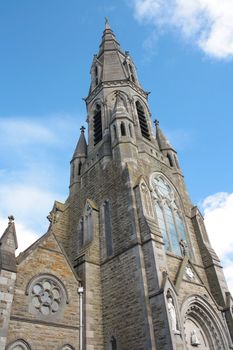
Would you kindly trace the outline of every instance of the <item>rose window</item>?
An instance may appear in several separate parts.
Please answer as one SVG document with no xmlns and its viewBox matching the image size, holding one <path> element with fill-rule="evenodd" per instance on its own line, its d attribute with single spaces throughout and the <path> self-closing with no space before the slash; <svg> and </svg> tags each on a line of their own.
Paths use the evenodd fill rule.
<svg viewBox="0 0 233 350">
<path fill-rule="evenodd" d="M 32 288 L 32 303 L 35 308 L 36 309 L 44 315 L 48 315 L 56 313 L 59 309 L 59 307 L 61 303 L 62 296 L 61 291 L 57 284 L 54 281 L 45 279 L 44 280 L 38 281 Z"/>
</svg>

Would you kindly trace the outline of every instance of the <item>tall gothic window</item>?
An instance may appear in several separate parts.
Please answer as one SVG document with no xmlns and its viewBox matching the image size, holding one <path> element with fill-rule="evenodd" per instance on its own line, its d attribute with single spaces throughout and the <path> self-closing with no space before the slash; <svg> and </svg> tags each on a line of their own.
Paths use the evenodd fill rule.
<svg viewBox="0 0 233 350">
<path fill-rule="evenodd" d="M 98 79 L 98 68 L 96 64 L 95 69 L 95 82 L 96 86 L 97 86 L 99 82 Z"/>
<path fill-rule="evenodd" d="M 105 201 L 103 207 L 104 213 L 103 211 L 104 217 L 104 228 L 106 247 L 106 255 L 109 256 L 113 254 L 113 250 L 112 233 L 111 214 L 111 212 L 110 205 L 108 201 Z"/>
<path fill-rule="evenodd" d="M 116 340 L 114 336 L 112 336 L 110 342 L 110 350 L 117 350 L 117 344 Z"/>
<path fill-rule="evenodd" d="M 93 120 L 94 138 L 94 145 L 95 145 L 102 140 L 102 121 L 101 110 L 101 106 L 98 104 L 97 103 L 94 113 Z"/>
<path fill-rule="evenodd" d="M 147 139 L 150 140 L 150 135 L 148 126 L 144 110 L 142 106 L 139 101 L 136 102 L 136 106 L 139 122 L 142 136 Z"/>
<path fill-rule="evenodd" d="M 180 243 L 179 243 L 181 239 L 188 243 L 186 231 L 185 229 L 181 211 L 179 207 L 179 201 L 176 197 L 175 193 L 164 177 L 161 175 L 155 175 L 152 180 L 153 192 L 154 203 L 159 227 L 164 240 L 165 248 L 167 250 L 173 252 L 178 255 L 182 255 Z"/>
</svg>

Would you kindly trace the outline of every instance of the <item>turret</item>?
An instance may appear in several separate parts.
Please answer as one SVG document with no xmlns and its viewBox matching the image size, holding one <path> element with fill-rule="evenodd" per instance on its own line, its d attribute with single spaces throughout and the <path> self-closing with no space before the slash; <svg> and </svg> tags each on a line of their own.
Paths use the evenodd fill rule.
<svg viewBox="0 0 233 350">
<path fill-rule="evenodd" d="M 8 226 L 2 236 L 0 240 L 0 268 L 1 270 L 5 270 L 13 272 L 16 272 L 16 266 L 15 251 L 18 247 L 17 239 L 16 234 L 14 222 L 14 218 L 13 216 L 9 216 L 9 221 Z"/>
<path fill-rule="evenodd" d="M 121 162 L 122 161 L 130 159 L 130 160 L 134 160 L 137 153 L 135 132 L 134 127 L 132 116 L 128 113 L 127 106 L 124 96 L 120 91 L 116 91 L 115 95 L 116 97 L 115 104 L 112 115 L 111 130 L 111 135 L 113 154 L 114 158 L 120 157 Z"/>
</svg>

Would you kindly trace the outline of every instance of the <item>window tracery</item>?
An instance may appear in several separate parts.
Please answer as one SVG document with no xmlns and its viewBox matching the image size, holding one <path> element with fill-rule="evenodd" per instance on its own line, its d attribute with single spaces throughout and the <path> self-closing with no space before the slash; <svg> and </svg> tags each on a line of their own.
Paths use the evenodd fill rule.
<svg viewBox="0 0 233 350">
<path fill-rule="evenodd" d="M 65 301 L 68 304 L 68 298 L 67 293 L 64 287 L 60 281 L 56 277 L 49 274 L 46 274 L 37 276 L 30 281 L 27 287 L 26 294 L 29 295 L 29 311 L 34 314 L 38 316 L 48 317 L 53 316 L 60 315 L 64 308 Z"/>
<path fill-rule="evenodd" d="M 157 174 L 152 178 L 153 195 L 155 210 L 157 217 L 159 227 L 164 240 L 165 248 L 167 250 L 173 252 L 177 255 L 181 255 L 182 253 L 180 242 L 182 240 L 187 242 L 187 236 L 183 220 L 181 211 L 179 207 L 179 201 L 176 197 L 175 191 L 173 190 L 171 186 L 168 182 L 161 174 Z"/>
</svg>

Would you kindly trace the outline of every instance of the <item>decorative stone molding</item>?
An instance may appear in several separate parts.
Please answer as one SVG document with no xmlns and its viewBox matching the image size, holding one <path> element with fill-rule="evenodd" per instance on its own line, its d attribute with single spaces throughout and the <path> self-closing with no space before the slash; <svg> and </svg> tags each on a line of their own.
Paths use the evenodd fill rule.
<svg viewBox="0 0 233 350">
<path fill-rule="evenodd" d="M 218 316 L 206 300 L 203 299 L 198 296 L 193 296 L 188 298 L 185 302 L 182 307 L 182 312 L 184 328 L 185 338 L 188 348 L 189 349 L 196 346 L 201 346 L 205 349 L 223 350 L 228 348 L 227 342 L 227 338 L 225 332 L 224 327 L 221 321 Z M 196 342 L 194 341 L 196 338 Z"/>
</svg>

